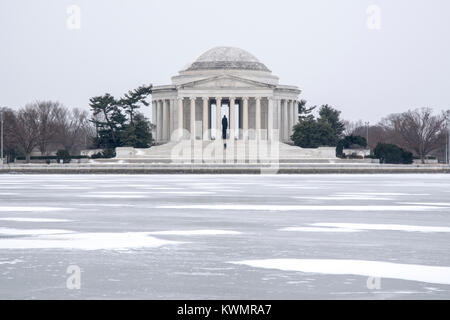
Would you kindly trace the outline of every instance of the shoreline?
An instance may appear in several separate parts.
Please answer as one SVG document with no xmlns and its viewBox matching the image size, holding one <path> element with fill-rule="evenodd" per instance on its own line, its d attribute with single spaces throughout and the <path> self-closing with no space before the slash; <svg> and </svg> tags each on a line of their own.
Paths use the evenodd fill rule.
<svg viewBox="0 0 450 320">
<path fill-rule="evenodd" d="M 404 165 L 372 164 L 318 164 L 316 163 L 288 164 L 186 164 L 113 164 L 95 163 L 97 164 L 64 164 L 42 165 L 38 164 L 18 165 L 6 165 L 0 166 L 0 174 L 388 174 L 423 173 L 450 174 L 450 166 L 446 165 Z"/>
</svg>

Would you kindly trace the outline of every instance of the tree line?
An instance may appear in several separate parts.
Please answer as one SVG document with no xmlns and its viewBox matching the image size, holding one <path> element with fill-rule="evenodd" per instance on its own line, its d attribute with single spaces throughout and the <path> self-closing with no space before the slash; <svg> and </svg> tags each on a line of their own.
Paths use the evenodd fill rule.
<svg viewBox="0 0 450 320">
<path fill-rule="evenodd" d="M 67 108 L 58 102 L 46 101 L 38 101 L 28 104 L 17 110 L 3 107 L 4 127 L 4 145 L 5 153 L 12 162 L 16 156 L 24 156 L 29 163 L 33 151 L 39 150 L 43 157 L 58 150 L 64 150 L 71 155 L 76 155 L 85 149 L 103 149 L 96 157 L 114 157 L 116 147 L 150 148 L 153 142 L 152 131 L 154 125 L 140 112 L 139 108 L 149 106 L 148 98 L 152 92 L 152 85 L 144 85 L 125 93 L 121 98 L 116 98 L 109 93 L 91 98 L 89 102 L 90 112 L 75 108 Z M 391 161 L 392 157 L 408 161 L 413 155 L 425 162 L 427 156 L 433 155 L 443 158 L 448 131 L 447 124 L 450 117 L 450 111 L 434 114 L 432 108 L 424 108 L 388 115 L 375 125 L 367 126 L 361 121 L 351 122 L 341 119 L 341 112 L 329 105 L 307 107 L 307 101 L 303 100 L 298 102 L 299 122 L 293 128 L 291 137 L 295 145 L 304 148 L 316 148 L 322 146 L 337 147 L 337 155 L 342 156 L 342 149 L 358 146 L 369 148 L 376 151 L 376 155 L 384 161 Z M 386 151 L 392 155 L 386 156 Z"/>
<path fill-rule="evenodd" d="M 70 109 L 62 105 L 58 102 L 46 101 L 37 101 L 17 110 L 13 110 L 9 108 L 2 108 L 4 121 L 4 152 L 10 161 L 14 161 L 17 156 L 23 155 L 29 163 L 32 152 L 36 149 L 40 151 L 41 155 L 49 155 L 51 151 L 62 149 L 67 150 L 72 154 L 77 154 L 83 149 L 89 148 L 92 144 L 93 128 L 89 120 L 89 112 L 76 108 Z"/>
<path fill-rule="evenodd" d="M 59 150 L 71 155 L 79 155 L 81 150 L 92 149 L 104 149 L 98 157 L 107 157 L 114 156 L 115 147 L 128 146 L 139 148 L 148 148 L 152 145 L 151 124 L 138 109 L 142 106 L 148 106 L 147 98 L 151 93 L 152 85 L 139 87 L 126 93 L 123 97 L 117 99 L 107 93 L 101 96 L 97 96 L 90 99 L 90 105 L 91 112 L 77 108 L 67 108 L 58 102 L 48 101 L 36 101 L 16 110 L 9 108 L 0 108 L 3 113 L 4 127 L 4 153 L 10 162 L 19 156 L 25 157 L 26 162 L 30 162 L 31 154 L 35 151 L 39 151 L 42 156 L 47 156 Z"/>
<path fill-rule="evenodd" d="M 316 148 L 322 146 L 337 146 L 337 155 L 341 156 L 340 151 L 343 147 L 347 148 L 356 145 L 378 151 L 378 157 L 385 161 L 385 153 L 396 154 L 396 159 L 405 159 L 407 163 L 413 155 L 424 162 L 427 157 L 431 155 L 438 157 L 445 158 L 446 147 L 448 136 L 448 124 L 450 120 L 450 110 L 435 114 L 431 108 L 421 108 L 407 111 L 402 113 L 390 114 L 375 125 L 367 126 L 361 121 L 353 122 L 345 121 L 340 118 L 340 111 L 328 105 L 323 105 L 319 108 L 317 118 L 312 113 L 318 106 L 306 107 L 306 101 L 302 100 L 298 103 L 299 115 L 299 122 L 293 129 L 292 139 L 296 145 L 305 148 Z M 388 158 L 387 163 L 392 158 Z"/>
</svg>

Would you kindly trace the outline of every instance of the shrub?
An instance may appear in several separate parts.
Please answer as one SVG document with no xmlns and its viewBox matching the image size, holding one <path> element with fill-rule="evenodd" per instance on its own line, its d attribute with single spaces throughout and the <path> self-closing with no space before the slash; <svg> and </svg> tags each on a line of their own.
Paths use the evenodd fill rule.
<svg viewBox="0 0 450 320">
<path fill-rule="evenodd" d="M 63 160 L 63 163 L 70 163 L 71 159 L 71 157 L 69 151 L 64 149 L 65 150 L 58 150 L 56 156 L 58 164 L 61 161 L 59 160 Z"/>
<path fill-rule="evenodd" d="M 397 164 L 409 164 L 413 163 L 413 154 L 393 144 L 378 143 L 374 151 L 374 156 L 380 160 L 380 163 Z"/>
<path fill-rule="evenodd" d="M 293 134 L 291 138 L 296 146 L 303 148 L 317 148 L 323 146 L 335 146 L 337 141 L 334 132 L 332 128 L 328 123 L 324 122 L 319 122 L 313 119 L 309 119 L 299 122 L 293 129 Z"/>
</svg>

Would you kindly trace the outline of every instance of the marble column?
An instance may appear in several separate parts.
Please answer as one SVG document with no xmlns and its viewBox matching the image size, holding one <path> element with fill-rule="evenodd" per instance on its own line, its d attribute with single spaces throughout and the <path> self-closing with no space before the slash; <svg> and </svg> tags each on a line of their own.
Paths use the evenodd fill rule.
<svg viewBox="0 0 450 320">
<path fill-rule="evenodd" d="M 158 132 L 157 137 L 158 135 L 158 142 L 162 142 L 163 140 L 163 102 L 162 100 L 158 100 L 157 106 L 158 104 L 158 109 L 157 113 L 158 117 L 157 126 Z"/>
<path fill-rule="evenodd" d="M 168 141 L 169 133 L 169 105 L 168 100 L 164 99 L 163 102 L 163 126 L 162 131 L 163 129 L 163 133 L 162 137 L 164 142 L 166 142 Z"/>
<path fill-rule="evenodd" d="M 156 126 L 157 122 L 157 102 L 158 101 L 154 100 L 152 102 L 152 124 L 155 126 Z M 152 131 L 152 136 L 154 141 L 157 141 L 158 137 L 157 136 L 157 128 L 158 127 L 154 127 Z"/>
<path fill-rule="evenodd" d="M 283 141 L 287 141 L 288 140 L 287 135 L 288 137 L 288 130 L 289 125 L 288 118 L 288 101 L 286 100 L 282 100 L 282 118 L 283 136 Z"/>
<path fill-rule="evenodd" d="M 209 121 L 208 122 L 208 117 L 209 111 L 208 113 L 209 103 L 209 98 L 205 97 L 203 97 L 203 111 L 202 124 L 203 130 L 202 128 L 203 134 L 202 132 L 203 140 L 210 140 L 210 137 L 208 125 Z"/>
<path fill-rule="evenodd" d="M 242 118 L 243 136 L 243 140 L 248 140 L 248 97 L 244 97 L 242 98 L 243 104 L 243 110 L 242 114 L 243 120 Z"/>
<path fill-rule="evenodd" d="M 220 97 L 216 97 L 216 140 L 220 140 L 222 139 L 221 130 L 221 114 L 222 98 Z"/>
<path fill-rule="evenodd" d="M 169 141 L 172 140 L 172 137 L 174 129 L 174 117 L 175 109 L 174 111 L 175 105 L 174 100 L 172 99 L 170 100 L 169 101 Z"/>
<path fill-rule="evenodd" d="M 178 100 L 178 108 L 177 112 L 178 116 L 178 139 L 180 139 L 180 141 L 183 137 L 183 120 L 184 122 L 183 115 L 183 98 L 180 97 L 176 100 Z"/>
<path fill-rule="evenodd" d="M 230 140 L 234 140 L 235 138 L 235 130 L 236 126 L 235 115 L 235 97 L 231 97 L 229 98 L 230 102 L 230 106 L 229 123 L 229 132 Z"/>
<path fill-rule="evenodd" d="M 268 140 L 272 140 L 273 129 L 274 125 L 274 112 L 273 97 L 268 97 L 268 106 L 267 125 L 267 138 Z"/>
<path fill-rule="evenodd" d="M 191 140 L 195 140 L 196 138 L 196 131 L 195 124 L 196 126 L 195 119 L 196 99 L 195 97 L 191 97 L 190 100 L 190 132 Z"/>
<path fill-rule="evenodd" d="M 256 138 L 259 139 L 261 138 L 261 99 L 260 97 L 256 97 L 255 100 L 256 100 L 255 117 L 255 124 Z"/>
<path fill-rule="evenodd" d="M 295 113 L 296 101 L 294 100 L 292 100 L 292 127 L 291 125 L 290 137 L 293 133 L 293 128 L 296 123 Z"/>
<path fill-rule="evenodd" d="M 292 130 L 293 125 L 294 127 L 294 102 L 293 100 L 289 100 L 289 109 L 288 107 L 289 113 L 289 128 L 288 133 L 287 140 L 291 140 Z"/>
<path fill-rule="evenodd" d="M 276 99 L 275 101 L 277 108 L 276 106 L 277 112 L 277 128 L 279 137 L 279 141 L 282 141 L 282 120 L 281 105 L 281 101 L 280 99 Z"/>
</svg>

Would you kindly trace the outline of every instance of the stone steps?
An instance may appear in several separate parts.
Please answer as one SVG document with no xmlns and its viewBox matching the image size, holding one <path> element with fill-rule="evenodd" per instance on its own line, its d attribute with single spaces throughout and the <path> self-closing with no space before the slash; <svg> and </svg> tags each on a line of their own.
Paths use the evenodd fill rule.
<svg viewBox="0 0 450 320">
<path fill-rule="evenodd" d="M 332 163 L 340 160 L 335 155 L 335 148 L 330 148 L 304 149 L 275 141 L 275 142 L 264 140 L 251 140 L 245 141 L 241 140 L 237 140 L 233 142 L 227 141 L 227 148 L 223 148 L 223 141 L 197 141 L 185 140 L 178 142 L 172 142 L 147 149 L 121 148 L 116 148 L 116 158 L 113 160 L 141 163 L 175 163 L 179 162 L 214 163 L 230 162 L 235 163 L 247 163 L 257 159 L 256 163 L 271 162 L 289 163 L 310 162 L 315 162 Z"/>
</svg>

